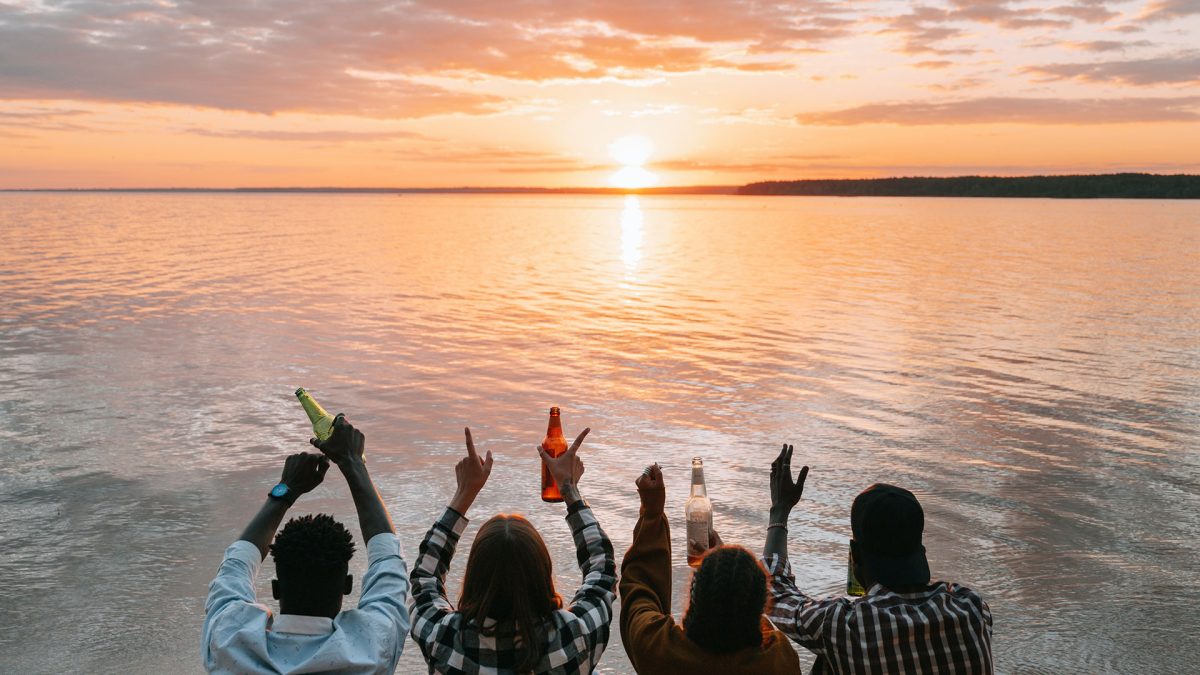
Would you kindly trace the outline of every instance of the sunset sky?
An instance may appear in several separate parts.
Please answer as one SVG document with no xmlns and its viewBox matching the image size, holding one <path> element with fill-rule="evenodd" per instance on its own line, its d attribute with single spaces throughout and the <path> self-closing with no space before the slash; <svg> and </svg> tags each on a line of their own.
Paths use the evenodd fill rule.
<svg viewBox="0 0 1200 675">
<path fill-rule="evenodd" d="M 1081 0 L 905 2 L 822 2 L 462 0 L 392 2 L 315 0 L 0 0 L 0 188 L 176 186 L 563 186 L 739 184 L 757 180 L 826 177 L 1145 171 L 1165 173 L 1200 172 L 1200 0 Z"/>
</svg>

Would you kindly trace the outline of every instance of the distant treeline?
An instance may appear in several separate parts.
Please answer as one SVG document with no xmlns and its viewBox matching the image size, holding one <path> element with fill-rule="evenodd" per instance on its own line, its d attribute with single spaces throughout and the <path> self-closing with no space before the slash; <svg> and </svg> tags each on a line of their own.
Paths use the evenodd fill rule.
<svg viewBox="0 0 1200 675">
<path fill-rule="evenodd" d="M 1008 177 L 968 176 L 956 177 L 903 177 L 895 178 L 778 181 L 752 183 L 738 188 L 738 194 L 747 195 L 870 196 L 985 197 L 1030 198 L 1130 198 L 1153 199 L 1200 199 L 1200 175 L 1161 175 L 1141 173 Z"/>
</svg>

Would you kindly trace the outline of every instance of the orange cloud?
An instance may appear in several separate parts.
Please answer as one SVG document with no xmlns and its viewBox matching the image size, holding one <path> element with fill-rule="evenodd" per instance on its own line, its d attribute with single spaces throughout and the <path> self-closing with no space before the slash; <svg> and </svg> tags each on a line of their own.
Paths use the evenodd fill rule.
<svg viewBox="0 0 1200 675">
<path fill-rule="evenodd" d="M 1082 99 L 995 97 L 939 102 L 917 102 L 872 104 L 839 110 L 801 114 L 796 117 L 802 124 L 838 126 L 872 124 L 921 125 L 999 124 L 1004 123 L 1051 125 L 1060 124 L 1111 124 L 1174 121 L 1188 121 L 1200 119 L 1200 96 L 1166 98 Z"/>
</svg>

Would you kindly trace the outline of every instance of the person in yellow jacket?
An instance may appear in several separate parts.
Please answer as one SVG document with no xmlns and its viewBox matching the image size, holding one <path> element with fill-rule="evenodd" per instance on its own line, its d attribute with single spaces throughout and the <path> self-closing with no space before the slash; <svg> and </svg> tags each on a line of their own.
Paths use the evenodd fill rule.
<svg viewBox="0 0 1200 675">
<path fill-rule="evenodd" d="M 708 551 L 693 578 L 690 604 L 681 626 L 674 621 L 670 610 L 672 569 L 669 524 L 664 513 L 665 491 L 661 469 L 653 464 L 635 481 L 642 504 L 632 543 L 622 563 L 619 591 L 621 599 L 620 628 L 624 647 L 637 673 L 668 675 L 674 673 L 733 675 L 761 675 L 801 673 L 798 657 L 789 640 L 765 619 L 768 575 L 757 558 L 743 547 L 719 545 Z"/>
</svg>

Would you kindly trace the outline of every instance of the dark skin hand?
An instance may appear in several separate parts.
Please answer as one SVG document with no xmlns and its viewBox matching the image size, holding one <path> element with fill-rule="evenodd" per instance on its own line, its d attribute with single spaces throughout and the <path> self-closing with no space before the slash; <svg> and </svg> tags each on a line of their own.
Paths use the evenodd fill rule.
<svg viewBox="0 0 1200 675">
<path fill-rule="evenodd" d="M 319 450 L 340 469 L 345 477 L 355 503 L 364 542 L 368 542 L 377 534 L 395 531 L 387 510 L 370 476 L 365 463 L 365 435 L 349 423 L 342 414 L 338 414 L 335 420 L 332 436 L 324 441 L 310 438 L 310 443 Z"/>
<path fill-rule="evenodd" d="M 791 462 L 794 446 L 784 444 L 782 450 L 771 466 L 770 487 L 771 499 L 770 522 L 786 524 L 792 510 L 801 499 L 809 468 L 805 465 L 794 480 L 791 471 Z M 781 561 L 787 561 L 787 527 L 769 527 L 762 557 L 768 559 L 772 555 L 778 555 Z"/>
<path fill-rule="evenodd" d="M 646 467 L 635 481 L 641 503 L 641 517 L 654 517 L 663 513 L 665 502 L 665 485 L 661 468 L 657 463 Z M 709 548 L 721 547 L 724 543 L 715 529 L 710 527 Z"/>
<path fill-rule="evenodd" d="M 311 491 L 321 483 L 329 466 L 329 462 L 324 456 L 314 453 L 297 453 L 286 458 L 280 482 L 286 484 L 297 498 L 301 495 Z M 287 510 L 295 502 L 269 497 L 242 533 L 240 539 L 255 544 L 264 560 L 268 552 L 269 545 L 280 525 Z"/>
</svg>

